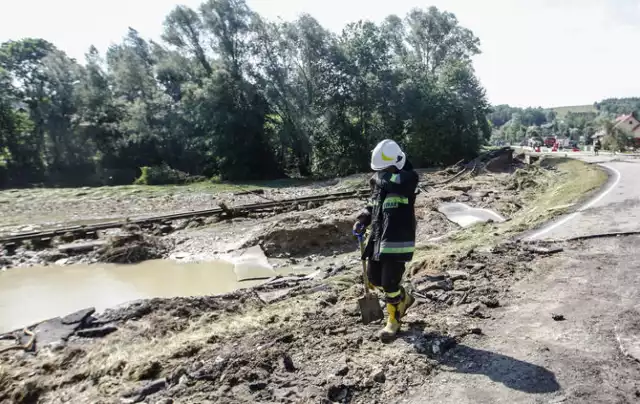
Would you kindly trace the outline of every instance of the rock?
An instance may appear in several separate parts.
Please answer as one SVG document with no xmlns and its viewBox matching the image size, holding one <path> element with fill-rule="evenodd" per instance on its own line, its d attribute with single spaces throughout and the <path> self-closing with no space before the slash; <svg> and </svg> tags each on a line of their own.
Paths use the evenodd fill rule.
<svg viewBox="0 0 640 404">
<path fill-rule="evenodd" d="M 495 298 L 485 296 L 481 296 L 479 300 L 489 308 L 496 308 L 500 306 L 500 305 L 499 301 Z"/>
<path fill-rule="evenodd" d="M 152 361 L 130 371 L 129 374 L 132 379 L 140 381 L 144 380 L 148 380 L 157 378 L 162 371 L 162 365 L 157 361 Z"/>
<path fill-rule="evenodd" d="M 259 382 L 254 382 L 249 384 L 249 387 L 250 391 L 254 392 L 258 391 L 263 390 L 267 387 L 268 383 L 261 381 L 257 381 Z"/>
<path fill-rule="evenodd" d="M 114 326 L 102 326 L 104 327 L 89 328 L 76 331 L 75 335 L 79 337 L 86 338 L 101 338 L 106 336 L 118 330 L 118 328 Z"/>
<path fill-rule="evenodd" d="M 454 290 L 459 291 L 469 291 L 467 290 L 471 289 L 471 283 L 468 281 L 463 280 L 461 281 L 457 281 L 454 286 Z"/>
<path fill-rule="evenodd" d="M 163 225 L 161 225 L 159 229 L 163 234 L 167 234 L 172 232 L 174 229 L 171 225 L 167 224 Z"/>
<path fill-rule="evenodd" d="M 553 313 L 552 315 L 552 319 L 555 321 L 563 321 L 565 320 L 565 316 L 561 314 Z"/>
<path fill-rule="evenodd" d="M 457 344 L 454 338 L 446 337 L 441 337 L 435 339 L 432 343 L 431 350 L 434 355 L 441 355 L 451 348 Z"/>
<path fill-rule="evenodd" d="M 49 344 L 49 349 L 54 352 L 58 352 L 63 350 L 66 346 L 67 345 L 66 341 L 65 341 L 59 340 L 61 341 L 52 342 L 54 343 Z"/>
<path fill-rule="evenodd" d="M 442 290 L 449 291 L 453 289 L 453 286 L 451 282 L 447 280 L 443 280 L 445 281 L 429 282 L 422 284 L 417 287 L 418 292 L 424 293 L 435 290 Z"/>
<path fill-rule="evenodd" d="M 349 372 L 349 368 L 348 365 L 344 364 L 338 368 L 335 373 L 336 376 L 345 376 Z"/>
<path fill-rule="evenodd" d="M 288 372 L 295 372 L 296 370 L 292 359 L 288 354 L 284 353 L 282 356 L 282 360 L 284 369 Z"/>
<path fill-rule="evenodd" d="M 276 340 L 276 342 L 288 344 L 293 342 L 295 340 L 295 336 L 292 334 L 288 333 L 280 337 Z"/>
<path fill-rule="evenodd" d="M 13 392 L 13 403 L 23 404 L 38 403 L 40 395 L 43 393 L 43 388 L 37 382 L 33 380 L 29 380 L 20 384 Z"/>
<path fill-rule="evenodd" d="M 171 359 L 187 358 L 195 356 L 201 349 L 202 351 L 203 346 L 196 343 L 186 343 L 175 350 L 171 356 Z"/>
<path fill-rule="evenodd" d="M 54 263 L 59 261 L 62 259 L 66 258 L 66 254 L 56 251 L 45 251 L 39 255 L 39 257 L 43 262 L 48 263 Z"/>
<path fill-rule="evenodd" d="M 482 335 L 482 331 L 480 327 L 471 327 L 468 329 L 468 333 L 476 335 Z"/>
<path fill-rule="evenodd" d="M 336 294 L 330 294 L 323 300 L 326 302 L 330 304 L 330 305 L 334 305 L 337 303 L 338 299 L 338 295 Z"/>
<path fill-rule="evenodd" d="M 327 330 L 329 335 L 335 335 L 344 334 L 347 332 L 347 328 L 343 326 L 344 327 L 339 327 L 331 330 Z"/>
<path fill-rule="evenodd" d="M 170 398 L 163 398 L 156 402 L 155 404 L 172 404 L 175 402 Z"/>
<path fill-rule="evenodd" d="M 476 200 L 480 200 L 489 194 L 489 192 L 487 191 L 475 190 L 467 193 L 472 198 Z"/>
<path fill-rule="evenodd" d="M 451 280 L 452 281 L 463 280 L 467 280 L 469 277 L 469 273 L 464 271 L 454 270 L 449 270 L 451 271 L 447 271 L 447 275 Z"/>
<path fill-rule="evenodd" d="M 68 264 L 70 260 L 69 258 L 64 258 L 57 260 L 54 264 L 56 265 L 63 266 Z"/>
<path fill-rule="evenodd" d="M 383 370 L 381 369 L 377 369 L 372 372 L 371 377 L 375 382 L 380 383 L 380 384 L 385 383 L 386 379 L 386 376 Z"/>
<path fill-rule="evenodd" d="M 472 186 L 471 185 L 461 184 L 454 184 L 449 187 L 452 189 L 458 191 L 467 192 L 471 190 L 472 188 Z"/>
<path fill-rule="evenodd" d="M 456 195 L 450 194 L 447 194 L 443 195 L 439 195 L 438 197 L 441 201 L 446 202 L 450 202 L 454 200 L 458 196 Z"/>
<path fill-rule="evenodd" d="M 192 255 L 187 252 L 175 252 L 171 254 L 170 253 L 169 259 L 174 260 L 187 260 L 192 257 L 190 256 Z"/>
<path fill-rule="evenodd" d="M 480 304 L 478 303 L 474 303 L 476 304 L 472 304 L 467 307 L 466 306 L 465 313 L 467 315 L 471 315 L 478 311 L 480 308 Z"/>
<path fill-rule="evenodd" d="M 173 371 L 169 377 L 168 380 L 172 385 L 178 384 L 180 381 L 182 377 L 187 375 L 187 371 L 185 367 L 181 366 L 180 366 Z"/>
<path fill-rule="evenodd" d="M 346 386 L 342 385 L 333 385 L 329 387 L 327 394 L 327 398 L 333 402 L 341 402 L 346 399 L 348 394 L 348 390 Z"/>
<path fill-rule="evenodd" d="M 548 255 L 558 253 L 563 251 L 563 248 L 559 247 L 548 248 L 537 246 L 525 246 L 524 249 L 525 250 L 533 253 L 540 254 Z"/>
<path fill-rule="evenodd" d="M 166 388 L 167 384 L 164 379 L 160 379 L 152 382 L 136 390 L 131 391 L 124 394 L 123 395 L 122 403 L 126 404 L 130 404 L 137 403 L 143 401 L 146 397 L 156 393 Z"/>
<path fill-rule="evenodd" d="M 469 272 L 471 273 L 475 273 L 485 268 L 486 266 L 485 264 L 481 263 L 469 263 L 471 264 L 467 264 L 466 267 L 469 268 Z"/>
<path fill-rule="evenodd" d="M 64 324 L 74 324 L 83 322 L 90 316 L 95 313 L 95 307 L 90 307 L 70 314 L 66 316 L 61 318 L 61 322 Z"/>
</svg>

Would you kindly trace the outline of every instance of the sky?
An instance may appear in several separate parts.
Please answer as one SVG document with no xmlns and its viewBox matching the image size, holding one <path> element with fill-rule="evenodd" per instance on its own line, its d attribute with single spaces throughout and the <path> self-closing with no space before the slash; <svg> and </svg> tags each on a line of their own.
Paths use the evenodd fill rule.
<svg viewBox="0 0 640 404">
<path fill-rule="evenodd" d="M 373 0 L 246 0 L 250 7 L 269 20 L 293 20 L 302 13 L 312 14 L 326 29 L 339 32 L 345 24 L 363 19 L 380 22 L 389 14 L 403 16 L 414 7 L 426 8 L 432 5 L 455 14 L 461 25 L 470 29 L 480 38 L 482 54 L 474 58 L 474 66 L 492 104 L 547 107 L 590 104 L 605 98 L 640 96 L 640 85 L 636 72 L 640 62 L 640 0 Z M 178 3 L 197 8 L 201 0 L 0 0 L 0 42 L 27 37 L 41 37 L 51 42 L 71 56 L 82 62 L 89 45 L 94 45 L 103 53 L 111 43 L 118 43 L 130 27 L 136 28 L 145 38 L 158 40 L 162 32 L 162 22 L 169 11 Z"/>
</svg>

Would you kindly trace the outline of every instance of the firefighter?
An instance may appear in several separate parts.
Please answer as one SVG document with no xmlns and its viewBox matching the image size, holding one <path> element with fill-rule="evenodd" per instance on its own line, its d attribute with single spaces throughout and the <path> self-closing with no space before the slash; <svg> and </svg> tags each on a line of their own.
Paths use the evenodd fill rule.
<svg viewBox="0 0 640 404">
<path fill-rule="evenodd" d="M 386 325 L 378 334 L 383 343 L 392 341 L 400 328 L 400 322 L 407 310 L 415 301 L 412 295 L 401 286 L 406 263 L 411 261 L 415 248 L 416 221 L 414 207 L 418 182 L 418 176 L 404 153 L 396 142 L 387 139 L 382 141 L 374 148 L 371 158 L 371 167 L 376 173 L 371 177 L 372 197 L 369 205 L 360 212 L 354 225 L 354 233 L 362 235 L 370 225 L 370 230 L 362 260 L 368 260 L 368 276 L 370 283 L 384 293 L 388 317 Z"/>
</svg>

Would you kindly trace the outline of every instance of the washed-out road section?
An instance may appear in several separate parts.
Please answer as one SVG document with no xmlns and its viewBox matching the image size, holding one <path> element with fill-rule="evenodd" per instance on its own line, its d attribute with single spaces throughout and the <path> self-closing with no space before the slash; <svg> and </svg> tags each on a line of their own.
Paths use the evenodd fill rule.
<svg viewBox="0 0 640 404">
<path fill-rule="evenodd" d="M 511 291 L 514 298 L 495 311 L 493 318 L 483 324 L 483 336 L 469 338 L 442 356 L 443 369 L 426 385 L 410 391 L 401 402 L 406 403 L 496 404 L 539 403 L 636 403 L 640 394 L 640 366 L 634 355 L 640 359 L 640 258 L 640 236 L 598 238 L 587 241 L 566 243 L 564 252 L 540 262 L 529 277 L 515 284 Z M 577 211 L 527 235 L 530 240 L 564 239 L 601 233 L 640 231 L 640 160 L 617 160 L 621 157 L 600 157 L 580 156 L 587 162 L 602 164 L 610 172 L 610 179 L 603 189 Z"/>
</svg>

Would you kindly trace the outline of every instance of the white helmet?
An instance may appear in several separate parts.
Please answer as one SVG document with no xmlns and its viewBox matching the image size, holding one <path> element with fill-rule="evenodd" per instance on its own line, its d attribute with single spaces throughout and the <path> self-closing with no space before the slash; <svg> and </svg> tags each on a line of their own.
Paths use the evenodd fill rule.
<svg viewBox="0 0 640 404">
<path fill-rule="evenodd" d="M 406 160 L 406 155 L 402 151 L 398 144 L 394 140 L 385 139 L 376 145 L 372 153 L 371 162 L 371 166 L 372 170 L 379 171 L 391 166 L 395 166 L 400 170 L 404 167 Z"/>
</svg>

